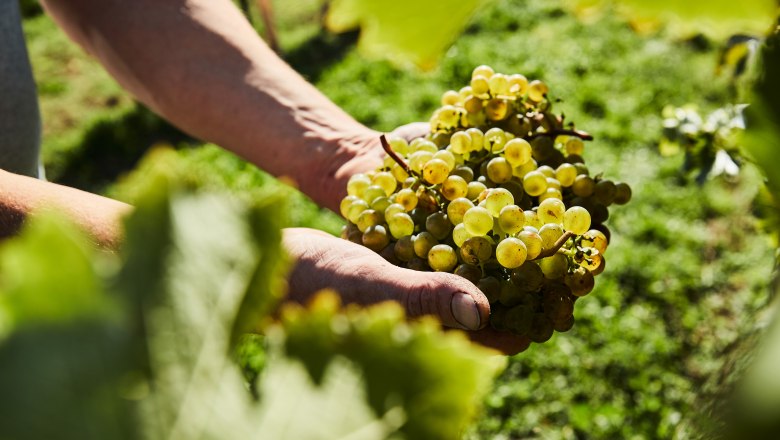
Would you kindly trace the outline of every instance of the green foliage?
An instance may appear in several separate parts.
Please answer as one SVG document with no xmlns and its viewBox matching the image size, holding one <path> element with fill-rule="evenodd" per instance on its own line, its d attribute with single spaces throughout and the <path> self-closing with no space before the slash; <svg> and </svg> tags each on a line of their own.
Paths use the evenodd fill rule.
<svg viewBox="0 0 780 440">
<path fill-rule="evenodd" d="M 463 0 L 456 2 L 418 1 L 411 0 L 333 0 L 330 5 L 326 23 L 330 30 L 340 33 L 360 26 L 362 31 L 359 47 L 366 55 L 389 59 L 401 64 L 413 63 L 424 69 L 432 69 L 441 55 L 462 31 L 475 9 L 481 5 L 482 0 Z"/>
</svg>

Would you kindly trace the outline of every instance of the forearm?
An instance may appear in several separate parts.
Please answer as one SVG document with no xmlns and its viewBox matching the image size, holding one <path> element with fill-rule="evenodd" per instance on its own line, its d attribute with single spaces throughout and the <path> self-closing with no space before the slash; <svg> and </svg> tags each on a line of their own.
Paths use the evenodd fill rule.
<svg viewBox="0 0 780 440">
<path fill-rule="evenodd" d="M 288 176 L 295 180 L 303 191 L 320 203 L 333 208 L 335 203 L 325 195 L 339 191 L 333 185 L 344 185 L 341 167 L 377 134 L 358 123 L 309 84 L 274 54 L 262 41 L 237 9 L 227 0 L 46 0 L 45 4 L 50 13 L 75 40 L 101 61 L 117 80 L 140 100 L 190 134 L 221 145 L 277 176 Z"/>
<path fill-rule="evenodd" d="M 131 210 L 130 206 L 120 202 L 71 188 L 0 170 L 0 239 L 15 235 L 28 217 L 33 216 L 42 209 L 51 209 L 61 212 L 88 233 L 98 246 L 113 249 L 119 248 L 123 235 L 121 218 Z"/>
</svg>

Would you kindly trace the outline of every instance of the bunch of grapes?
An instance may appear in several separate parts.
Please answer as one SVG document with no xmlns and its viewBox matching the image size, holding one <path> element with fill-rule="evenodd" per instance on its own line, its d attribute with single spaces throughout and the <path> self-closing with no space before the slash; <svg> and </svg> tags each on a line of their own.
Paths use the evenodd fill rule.
<svg viewBox="0 0 780 440">
<path fill-rule="evenodd" d="M 592 138 L 552 113 L 547 86 L 540 80 L 529 81 L 522 74 L 504 75 L 485 65 L 475 69 L 469 86 L 442 94 L 442 106 L 432 114 L 430 134 L 410 142 L 397 138 L 382 141 L 388 156 L 377 171 L 351 176 L 339 211 L 348 220 L 341 237 L 373 249 L 395 265 L 421 271 L 445 271 L 457 274 L 477 285 L 491 302 L 491 325 L 498 331 L 508 331 L 538 343 L 546 342 L 556 330 L 564 333 L 574 325 L 574 302 L 594 289 L 594 277 L 603 271 L 610 234 L 605 224 L 610 204 L 626 204 L 631 196 L 630 186 L 592 175 L 583 158 L 584 141 Z"/>
</svg>

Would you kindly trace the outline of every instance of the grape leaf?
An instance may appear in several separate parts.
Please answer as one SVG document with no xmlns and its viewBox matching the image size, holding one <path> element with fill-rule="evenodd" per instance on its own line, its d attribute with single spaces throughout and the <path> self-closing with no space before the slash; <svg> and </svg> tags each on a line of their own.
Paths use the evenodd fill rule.
<svg viewBox="0 0 780 440">
<path fill-rule="evenodd" d="M 750 33 L 762 35 L 767 32 L 778 12 L 778 4 L 776 0 L 748 0 L 736 6 L 732 0 L 704 0 L 686 1 L 664 0 L 655 1 L 633 0 L 565 0 L 569 7 L 582 15 L 587 15 L 611 5 L 615 5 L 618 12 L 634 21 L 641 27 L 646 26 L 653 27 L 653 23 L 664 23 L 670 26 L 673 32 L 683 35 L 687 34 L 702 33 L 713 38 L 724 40 L 735 34 Z"/>
<path fill-rule="evenodd" d="M 464 0 L 453 2 L 402 0 L 333 0 L 330 5 L 326 19 L 326 25 L 331 31 L 342 32 L 361 27 L 361 35 L 358 48 L 367 56 L 385 58 L 400 64 L 412 63 L 423 69 L 432 69 L 441 55 L 463 30 L 472 14 L 483 0 Z"/>
</svg>

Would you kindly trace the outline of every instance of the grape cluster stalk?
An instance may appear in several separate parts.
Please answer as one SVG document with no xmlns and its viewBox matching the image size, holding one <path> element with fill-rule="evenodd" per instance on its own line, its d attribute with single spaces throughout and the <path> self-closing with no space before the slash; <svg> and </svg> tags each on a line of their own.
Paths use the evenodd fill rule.
<svg viewBox="0 0 780 440">
<path fill-rule="evenodd" d="M 504 75 L 485 65 L 474 68 L 469 86 L 443 93 L 441 105 L 430 118 L 431 132 L 425 137 L 408 142 L 401 138 L 381 139 L 387 155 L 382 166 L 372 172 L 353 175 L 347 184 L 347 196 L 341 201 L 340 212 L 348 220 L 341 237 L 375 250 L 391 263 L 414 270 L 452 272 L 472 282 L 486 295 L 491 305 L 490 325 L 498 331 L 507 331 L 539 344 L 549 340 L 554 331 L 565 332 L 574 326 L 574 302 L 592 291 L 595 277 L 603 271 L 610 232 L 606 225 L 609 205 L 627 203 L 631 197 L 631 187 L 592 174 L 583 157 L 585 142 L 593 138 L 553 113 L 547 85 L 539 80 L 530 81 L 521 74 Z"/>
</svg>

